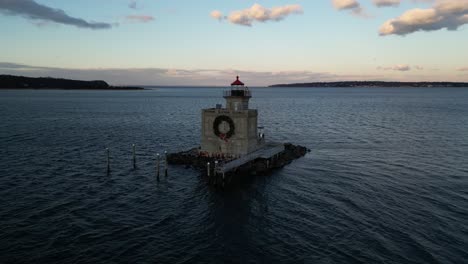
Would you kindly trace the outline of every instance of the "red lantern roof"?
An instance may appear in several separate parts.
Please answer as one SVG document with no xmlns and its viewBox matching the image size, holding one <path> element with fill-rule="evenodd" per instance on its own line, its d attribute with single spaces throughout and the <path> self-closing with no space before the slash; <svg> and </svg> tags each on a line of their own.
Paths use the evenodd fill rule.
<svg viewBox="0 0 468 264">
<path fill-rule="evenodd" d="M 244 86 L 244 82 L 243 84 L 239 79 L 239 76 L 236 77 L 236 81 L 235 81 L 230 85 L 233 86 Z"/>
</svg>

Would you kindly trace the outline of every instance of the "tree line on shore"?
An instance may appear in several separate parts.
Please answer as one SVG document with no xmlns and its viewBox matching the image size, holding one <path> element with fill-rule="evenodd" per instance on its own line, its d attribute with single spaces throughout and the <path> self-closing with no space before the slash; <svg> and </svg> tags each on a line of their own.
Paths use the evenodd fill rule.
<svg viewBox="0 0 468 264">
<path fill-rule="evenodd" d="M 7 75 L 0 75 L 0 89 L 71 89 L 80 89 L 103 90 L 135 90 L 144 89 L 139 87 L 117 86 L 111 86 L 106 82 L 101 80 L 89 81 L 75 80 L 45 77 L 34 78 L 30 77 Z"/>
<path fill-rule="evenodd" d="M 268 87 L 468 87 L 468 83 L 458 82 L 400 82 L 370 81 L 344 81 L 340 82 L 319 82 L 303 83 L 283 84 L 279 84 L 271 85 Z"/>
</svg>

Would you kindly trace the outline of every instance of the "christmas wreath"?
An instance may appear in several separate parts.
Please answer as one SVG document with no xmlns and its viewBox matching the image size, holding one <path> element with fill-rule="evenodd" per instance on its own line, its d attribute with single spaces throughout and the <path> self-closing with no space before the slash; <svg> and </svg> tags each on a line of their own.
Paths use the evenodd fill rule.
<svg viewBox="0 0 468 264">
<path fill-rule="evenodd" d="M 226 140 L 232 137 L 235 133 L 235 126 L 233 121 L 230 117 L 223 115 L 215 118 L 213 125 L 214 133 L 216 136 L 224 140 Z M 229 125 L 229 131 L 225 132 L 227 133 L 222 133 L 219 129 L 219 125 L 223 122 L 227 122 Z"/>
</svg>

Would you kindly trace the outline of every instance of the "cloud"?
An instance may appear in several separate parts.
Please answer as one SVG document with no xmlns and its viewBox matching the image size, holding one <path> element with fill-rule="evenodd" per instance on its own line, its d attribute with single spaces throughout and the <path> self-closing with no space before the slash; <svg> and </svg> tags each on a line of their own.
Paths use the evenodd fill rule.
<svg viewBox="0 0 468 264">
<path fill-rule="evenodd" d="M 412 68 L 408 65 L 397 65 L 392 68 L 395 71 L 410 71 L 411 69 Z"/>
<path fill-rule="evenodd" d="M 360 3 L 355 0 L 332 0 L 333 5 L 336 9 L 341 10 L 346 10 L 358 8 L 360 7 Z"/>
<path fill-rule="evenodd" d="M 432 8 L 424 9 L 414 9 L 407 11 L 397 18 L 386 21 L 380 28 L 379 33 L 382 36 L 394 34 L 395 35 L 405 35 L 419 31 L 433 31 L 445 28 L 448 30 L 456 30 L 461 26 L 468 23 L 468 0 L 439 0 Z"/>
<path fill-rule="evenodd" d="M 376 5 L 378 7 L 384 7 L 395 6 L 399 6 L 401 0 L 373 0 L 374 5 Z"/>
<path fill-rule="evenodd" d="M 412 70 L 410 69 L 412 68 L 408 65 L 404 64 L 399 64 L 401 65 L 397 65 L 390 67 L 384 67 L 380 66 L 376 68 L 379 70 L 383 70 L 386 71 L 390 70 L 394 71 L 398 71 L 403 72 Z M 420 66 L 416 66 L 417 69 Z"/>
<path fill-rule="evenodd" d="M 468 71 L 468 67 L 462 67 L 460 68 L 455 69 L 458 71 Z"/>
<path fill-rule="evenodd" d="M 127 21 L 136 22 L 146 23 L 154 20 L 156 19 L 152 16 L 148 15 L 130 15 L 125 17 Z"/>
<path fill-rule="evenodd" d="M 364 10 L 360 4 L 357 0 L 332 0 L 332 5 L 333 3 L 334 8 L 340 11 L 350 11 L 355 15 L 363 17 L 369 17 Z"/>
<path fill-rule="evenodd" d="M 264 86 L 273 84 L 284 83 L 324 82 L 339 81 L 374 81 L 378 80 L 383 81 L 456 81 L 467 82 L 468 75 L 462 74 L 445 75 L 441 73 L 432 72 L 436 69 L 427 69 L 433 71 L 426 75 L 412 73 L 402 74 L 391 75 L 387 73 L 377 74 L 336 74 L 327 72 L 303 71 L 250 71 L 235 69 L 195 69 L 157 68 L 80 68 L 82 69 L 33 66 L 6 62 L 0 62 L 0 73 L 33 77 L 49 77 L 83 80 L 103 80 L 113 85 L 142 85 L 181 86 L 191 85 L 192 86 L 227 86 L 233 81 L 236 75 L 240 76 L 242 81 L 250 86 Z M 389 70 L 393 70 L 394 67 L 389 67 Z"/>
<path fill-rule="evenodd" d="M 28 66 L 21 64 L 11 63 L 7 62 L 0 62 L 0 69 L 20 69 L 29 68 L 32 66 Z"/>
<path fill-rule="evenodd" d="M 288 16 L 292 14 L 302 14 L 303 10 L 301 6 L 296 4 L 270 8 L 266 8 L 258 4 L 254 4 L 253 6 L 247 9 L 235 11 L 231 12 L 228 17 L 224 17 L 220 11 L 215 10 L 211 12 L 211 17 L 220 20 L 224 19 L 228 19 L 231 23 L 239 25 L 248 26 L 252 26 L 253 22 L 258 21 L 256 22 L 278 21 L 282 20 Z"/>
<path fill-rule="evenodd" d="M 108 29 L 112 27 L 112 25 L 107 23 L 93 22 L 88 22 L 80 18 L 72 17 L 66 14 L 63 10 L 57 9 L 52 8 L 44 5 L 39 4 L 32 0 L 0 0 L 0 12 L 9 15 L 17 15 L 25 17 L 31 19 L 36 20 L 53 21 L 53 22 L 67 25 L 71 25 L 82 28 L 97 29 Z"/>
<path fill-rule="evenodd" d="M 128 7 L 132 9 L 136 9 L 137 7 L 137 1 L 136 0 L 132 0 L 132 2 L 131 0 L 128 6 Z"/>
<path fill-rule="evenodd" d="M 432 3 L 436 1 L 437 0 L 410 0 L 414 3 Z"/>
<path fill-rule="evenodd" d="M 218 10 L 213 10 L 210 14 L 211 17 L 220 21 L 224 19 L 225 18 L 222 13 Z"/>
<path fill-rule="evenodd" d="M 322 82 L 329 81 L 356 80 L 367 80 L 384 79 L 384 76 L 366 75 L 341 75 L 325 72 L 303 71 L 248 71 L 233 69 L 226 69 L 222 70 L 212 69 L 193 69 L 189 70 L 185 69 L 163 68 L 113 68 L 79 69 L 47 67 L 33 66 L 4 62 L 0 62 L 0 70 L 1 74 L 6 74 L 36 77 L 41 77 L 48 76 L 58 78 L 63 78 L 83 80 L 104 80 L 113 85 L 175 85 L 210 86 L 228 86 L 234 79 L 236 75 L 241 76 L 242 81 L 251 86 L 264 86 L 272 84 L 283 83 L 313 82 L 318 81 Z"/>
</svg>

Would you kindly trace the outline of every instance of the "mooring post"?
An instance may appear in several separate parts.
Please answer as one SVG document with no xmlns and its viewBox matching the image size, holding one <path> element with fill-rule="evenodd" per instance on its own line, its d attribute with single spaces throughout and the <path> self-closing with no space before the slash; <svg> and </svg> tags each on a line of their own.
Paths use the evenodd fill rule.
<svg viewBox="0 0 468 264">
<path fill-rule="evenodd" d="M 165 156 L 165 177 L 169 176 L 168 175 L 168 164 L 167 151 L 164 152 Z"/>
<path fill-rule="evenodd" d="M 106 148 L 107 160 L 107 173 L 110 173 L 110 153 L 109 148 Z"/>
<path fill-rule="evenodd" d="M 135 144 L 132 145 L 133 155 L 133 168 L 136 169 L 136 148 Z"/>
<path fill-rule="evenodd" d="M 207 176 L 210 177 L 210 162 L 208 162 L 207 165 Z"/>
<path fill-rule="evenodd" d="M 218 162 L 216 159 L 214 166 L 213 175 L 215 186 L 218 182 L 218 176 L 217 172 Z"/>
<path fill-rule="evenodd" d="M 156 158 L 156 167 L 157 175 L 157 179 L 159 182 L 160 168 L 160 157 L 159 153 L 157 153 Z"/>
</svg>

